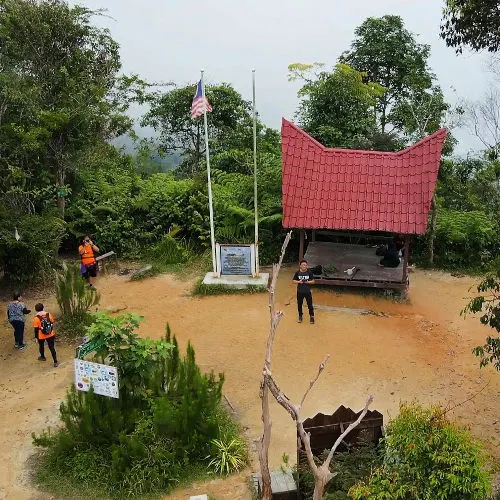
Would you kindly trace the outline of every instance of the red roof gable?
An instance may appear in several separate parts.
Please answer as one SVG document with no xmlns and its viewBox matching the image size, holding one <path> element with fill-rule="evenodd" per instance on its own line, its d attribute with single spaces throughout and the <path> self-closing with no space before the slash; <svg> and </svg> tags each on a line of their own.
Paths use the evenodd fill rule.
<svg viewBox="0 0 500 500">
<path fill-rule="evenodd" d="M 443 144 L 447 133 L 446 129 L 441 129 L 412 146 L 400 152 L 382 152 L 326 148 L 294 124 L 284 119 L 282 125 L 282 163 L 283 227 L 288 228 L 362 230 L 391 232 L 405 234 L 423 234 L 426 230 L 429 210 L 437 178 Z"/>
</svg>

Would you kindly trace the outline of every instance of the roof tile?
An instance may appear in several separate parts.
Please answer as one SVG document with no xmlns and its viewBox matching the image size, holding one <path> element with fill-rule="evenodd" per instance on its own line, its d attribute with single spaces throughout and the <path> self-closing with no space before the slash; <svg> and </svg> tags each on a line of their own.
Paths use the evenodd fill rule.
<svg viewBox="0 0 500 500">
<path fill-rule="evenodd" d="M 392 153 L 325 148 L 292 123 L 283 119 L 282 133 L 283 199 L 283 227 L 371 230 L 380 230 L 413 234 L 425 233 L 430 202 L 435 188 L 441 152 L 447 131 L 442 129 L 403 151 Z"/>
</svg>

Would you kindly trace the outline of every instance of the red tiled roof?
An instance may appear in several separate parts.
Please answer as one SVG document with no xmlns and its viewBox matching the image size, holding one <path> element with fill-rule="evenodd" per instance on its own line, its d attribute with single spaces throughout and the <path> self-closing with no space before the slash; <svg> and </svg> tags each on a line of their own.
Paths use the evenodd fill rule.
<svg viewBox="0 0 500 500">
<path fill-rule="evenodd" d="M 384 231 L 405 234 L 422 234 L 426 231 L 429 209 L 437 178 L 443 144 L 447 133 L 447 129 L 441 129 L 412 146 L 400 152 L 382 152 L 326 148 L 294 124 L 284 119 L 282 125 L 282 166 L 283 224 L 284 228 L 330 229 Z"/>
</svg>

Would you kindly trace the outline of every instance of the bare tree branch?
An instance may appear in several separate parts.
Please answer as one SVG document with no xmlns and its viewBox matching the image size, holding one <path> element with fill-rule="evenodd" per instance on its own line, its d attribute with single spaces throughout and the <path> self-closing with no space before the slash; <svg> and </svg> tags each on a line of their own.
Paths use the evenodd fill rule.
<svg viewBox="0 0 500 500">
<path fill-rule="evenodd" d="M 278 403 L 288 412 L 296 422 L 299 418 L 299 413 L 297 408 L 290 400 L 281 390 L 270 373 L 267 373 L 265 376 L 266 383 L 268 384 L 270 391 L 273 395 Z"/>
<path fill-rule="evenodd" d="M 373 396 L 369 395 L 366 400 L 365 406 L 355 422 L 352 422 L 342 434 L 341 434 L 332 447 L 327 458 L 325 462 L 326 466 L 328 467 L 331 461 L 336 450 L 340 444 L 344 439 L 353 429 L 359 425 L 365 416 L 368 410 L 370 405 L 373 401 Z"/>
<path fill-rule="evenodd" d="M 299 411 L 299 413 L 307 396 L 310 391 L 324 369 L 328 360 L 330 356 L 328 353 L 325 358 L 319 366 L 317 374 L 315 378 L 309 382 L 309 386 L 308 388 L 304 394 L 300 403 L 298 407 Z"/>
<path fill-rule="evenodd" d="M 481 142 L 487 148 L 497 148 L 500 143 L 500 91 L 495 88 L 490 88 L 483 96 L 482 101 L 468 102 L 466 106 L 467 120 L 470 130 Z"/>
<path fill-rule="evenodd" d="M 261 483 L 262 487 L 261 498 L 265 500 L 271 500 L 271 482 L 268 464 L 268 450 L 270 442 L 271 426 L 269 411 L 268 392 L 272 394 L 276 400 L 290 415 L 296 423 L 297 431 L 306 454 L 307 460 L 315 481 L 313 500 L 321 500 L 328 484 L 334 476 L 329 467 L 334 454 L 337 448 L 342 441 L 364 418 L 373 399 L 372 395 L 368 397 L 364 407 L 356 421 L 350 424 L 333 445 L 326 461 L 320 466 L 316 465 L 310 442 L 310 436 L 305 430 L 300 415 L 301 408 L 307 396 L 323 371 L 329 358 L 328 354 L 320 364 L 316 376 L 311 380 L 299 404 L 295 405 L 279 387 L 272 374 L 271 367 L 273 345 L 277 332 L 277 328 L 284 312 L 275 310 L 275 291 L 278 277 L 287 246 L 291 237 L 291 231 L 285 239 L 278 264 L 273 265 L 273 275 L 269 293 L 270 329 L 268 339 L 260 389 L 260 395 L 262 402 L 262 418 L 264 429 L 260 442 L 259 458 L 261 470 Z"/>
</svg>

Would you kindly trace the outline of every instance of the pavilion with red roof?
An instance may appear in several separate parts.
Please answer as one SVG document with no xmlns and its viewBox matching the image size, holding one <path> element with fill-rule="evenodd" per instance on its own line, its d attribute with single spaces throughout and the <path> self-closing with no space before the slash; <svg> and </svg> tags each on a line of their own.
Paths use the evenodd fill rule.
<svg viewBox="0 0 500 500">
<path fill-rule="evenodd" d="M 410 147 L 398 152 L 385 152 L 326 148 L 294 124 L 284 119 L 282 125 L 282 167 L 283 227 L 300 229 L 300 243 L 299 258 L 307 258 L 310 268 L 319 265 L 334 271 L 322 273 L 317 282 L 326 284 L 406 289 L 408 282 L 409 235 L 425 234 L 432 199 L 436 184 L 443 145 L 447 134 L 446 129 L 441 129 Z M 396 235 L 404 235 L 405 249 L 402 264 L 397 268 L 379 267 L 373 243 L 391 239 Z M 349 279 L 344 271 L 354 267 L 357 271 Z M 309 244 L 304 256 L 306 237 Z"/>
</svg>

